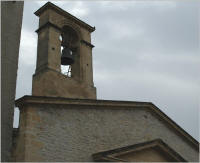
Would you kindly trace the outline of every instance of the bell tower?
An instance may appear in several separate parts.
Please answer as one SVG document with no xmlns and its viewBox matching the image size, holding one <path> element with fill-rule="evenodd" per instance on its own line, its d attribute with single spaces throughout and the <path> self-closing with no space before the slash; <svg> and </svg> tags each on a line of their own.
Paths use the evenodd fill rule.
<svg viewBox="0 0 200 163">
<path fill-rule="evenodd" d="M 96 89 L 93 82 L 92 54 L 92 48 L 94 47 L 91 43 L 91 33 L 96 29 L 94 28 L 65 11 L 51 3 L 47 2 L 45 5 L 35 12 L 35 15 L 39 17 L 39 27 L 36 31 L 38 35 L 37 60 L 35 73 L 33 76 L 32 94 L 35 96 L 43 96 L 62 97 L 71 98 L 92 99 L 96 99 Z M 63 69 L 68 72 L 63 73 Z"/>
</svg>

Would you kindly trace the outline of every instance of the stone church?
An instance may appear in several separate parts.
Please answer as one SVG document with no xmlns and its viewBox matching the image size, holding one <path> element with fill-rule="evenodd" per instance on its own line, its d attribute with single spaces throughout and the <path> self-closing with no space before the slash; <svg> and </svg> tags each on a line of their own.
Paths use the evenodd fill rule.
<svg viewBox="0 0 200 163">
<path fill-rule="evenodd" d="M 199 143 L 152 103 L 146 102 L 96 100 L 96 89 L 93 82 L 92 51 L 94 46 L 91 42 L 91 33 L 96 29 L 53 4 L 48 2 L 34 13 L 39 17 L 39 27 L 36 31 L 38 35 L 37 58 L 36 68 L 32 83 L 32 95 L 23 97 L 15 101 L 15 105 L 20 108 L 20 116 L 19 129 L 13 133 L 13 148 L 12 153 L 13 161 L 28 162 L 86 162 L 98 161 L 123 162 L 194 162 L 199 162 Z M 62 74 L 61 65 L 67 70 L 67 74 Z"/>
</svg>

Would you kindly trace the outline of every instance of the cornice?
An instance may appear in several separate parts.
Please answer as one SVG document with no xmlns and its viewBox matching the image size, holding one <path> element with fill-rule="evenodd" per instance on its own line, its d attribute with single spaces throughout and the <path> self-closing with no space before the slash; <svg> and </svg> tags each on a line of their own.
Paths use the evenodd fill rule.
<svg viewBox="0 0 200 163">
<path fill-rule="evenodd" d="M 46 4 L 39 9 L 34 13 L 36 16 L 40 16 L 44 11 L 48 9 L 52 9 L 53 10 L 59 14 L 69 18 L 70 19 L 74 21 L 81 26 L 86 28 L 89 32 L 91 32 L 95 31 L 95 27 L 93 27 L 79 19 L 69 13 L 62 9 L 50 2 L 47 2 Z"/>
<path fill-rule="evenodd" d="M 61 31 L 61 28 L 60 28 L 56 25 L 50 22 L 48 22 L 46 23 L 37 29 L 35 32 L 38 33 L 43 29 L 44 29 L 51 26 L 52 27 L 58 30 L 59 31 Z"/>
<path fill-rule="evenodd" d="M 119 155 L 119 157 L 124 154 L 137 152 L 139 151 L 143 151 L 143 150 L 157 147 L 164 152 L 169 156 L 178 162 L 187 162 L 182 156 L 172 149 L 172 148 L 162 141 L 162 139 L 153 139 L 155 140 L 140 143 L 119 148 L 107 151 L 96 153 L 92 155 L 94 160 L 97 161 L 108 161 L 106 160 L 115 161 L 120 161 L 127 162 L 124 160 L 122 160 L 118 158 Z"/>
<path fill-rule="evenodd" d="M 96 47 L 92 44 L 84 40 L 81 40 L 81 43 L 83 43 L 91 48 L 92 48 Z"/>
</svg>

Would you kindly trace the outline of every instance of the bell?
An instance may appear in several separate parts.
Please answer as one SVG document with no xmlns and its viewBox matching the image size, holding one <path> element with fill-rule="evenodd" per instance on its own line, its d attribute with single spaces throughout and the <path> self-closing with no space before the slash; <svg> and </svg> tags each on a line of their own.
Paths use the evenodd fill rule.
<svg viewBox="0 0 200 163">
<path fill-rule="evenodd" d="M 74 62 L 74 54 L 73 56 L 72 52 L 69 48 L 65 47 L 64 48 L 62 51 L 61 61 L 61 65 L 72 65 Z"/>
</svg>

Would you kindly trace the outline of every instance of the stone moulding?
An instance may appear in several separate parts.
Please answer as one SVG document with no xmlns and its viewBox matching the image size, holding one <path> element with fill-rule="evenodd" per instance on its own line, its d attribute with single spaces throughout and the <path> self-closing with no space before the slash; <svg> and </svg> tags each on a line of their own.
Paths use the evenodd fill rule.
<svg viewBox="0 0 200 163">
<path fill-rule="evenodd" d="M 91 48 L 94 48 L 95 46 L 88 42 L 84 40 L 82 40 L 80 41 Z"/>
<path fill-rule="evenodd" d="M 34 96 L 23 96 L 23 97 L 15 101 L 15 105 L 21 109 L 25 105 L 49 105 L 64 105 L 83 106 L 97 106 L 112 109 L 138 109 L 146 109 L 157 116 L 161 120 L 165 122 L 168 126 L 174 130 L 180 135 L 186 139 L 195 149 L 199 151 L 199 142 L 196 140 L 183 129 L 178 125 L 151 102 L 143 102 L 123 101 L 101 100 L 87 99 L 75 99 L 59 97 L 54 97 Z"/>
<path fill-rule="evenodd" d="M 87 29 L 91 32 L 95 31 L 95 27 L 93 27 L 82 21 L 69 13 L 58 7 L 52 3 L 51 2 L 47 2 L 46 4 L 39 9 L 34 13 L 36 16 L 40 16 L 45 10 L 50 9 L 51 9 L 60 14 L 64 16 L 69 18 L 70 19 L 74 19 L 72 20 L 76 21 L 76 23 L 83 27 Z"/>
<path fill-rule="evenodd" d="M 160 153 L 161 151 L 167 155 L 172 160 L 176 162 L 187 162 L 184 158 L 175 151 L 160 139 L 156 139 L 154 140 L 145 142 L 132 145 L 124 147 L 111 150 L 102 152 L 96 153 L 92 155 L 95 161 L 121 161 L 126 162 L 126 160 L 124 160 L 120 159 L 120 156 L 126 154 L 134 153 L 140 151 L 142 152 L 143 150 L 153 148 L 157 148 L 157 149 Z"/>
<path fill-rule="evenodd" d="M 63 30 L 61 28 L 54 24 L 50 22 L 48 22 L 46 23 L 36 30 L 35 32 L 38 33 L 44 29 L 45 28 L 52 27 L 61 32 Z M 91 47 L 89 48 L 94 48 L 95 46 L 87 41 L 82 39 L 83 40 L 79 41 L 87 46 Z"/>
<path fill-rule="evenodd" d="M 48 22 L 46 23 L 36 30 L 35 32 L 38 33 L 43 29 L 47 27 L 51 27 L 50 26 L 60 31 L 61 31 L 61 28 L 54 24 L 50 22 Z"/>
</svg>

